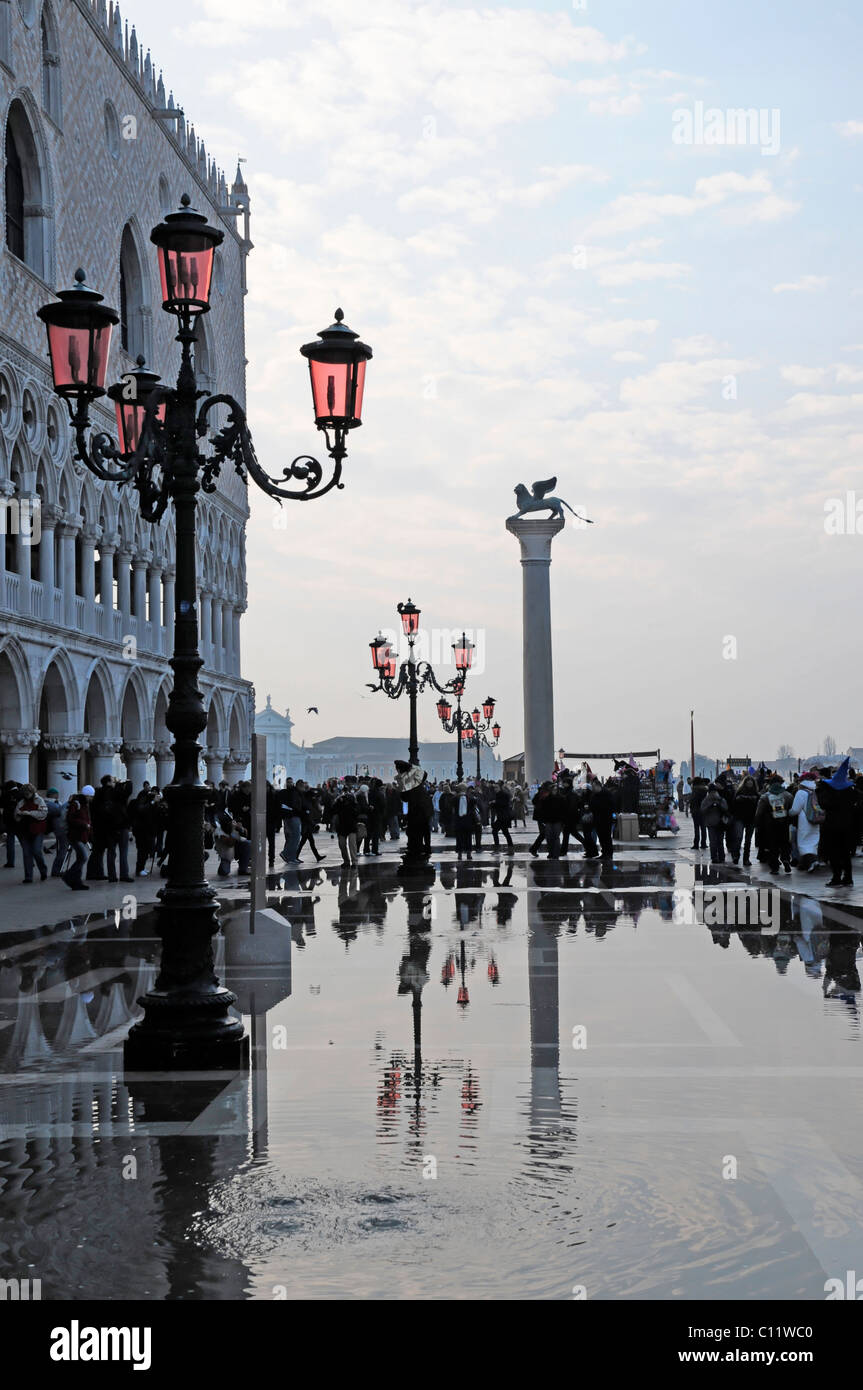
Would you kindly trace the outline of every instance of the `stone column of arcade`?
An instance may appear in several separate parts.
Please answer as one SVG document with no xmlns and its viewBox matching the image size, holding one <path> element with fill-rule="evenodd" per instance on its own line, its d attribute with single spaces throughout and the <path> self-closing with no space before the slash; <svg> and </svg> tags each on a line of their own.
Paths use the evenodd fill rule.
<svg viewBox="0 0 863 1390">
<path fill-rule="evenodd" d="M 507 519 L 506 527 L 519 541 L 523 574 L 523 685 L 525 776 L 528 785 L 549 779 L 553 773 L 555 756 L 553 700 L 553 674 L 550 589 L 551 541 L 564 528 L 564 520 L 558 517 L 545 520 L 535 520 L 518 516 Z"/>
<path fill-rule="evenodd" d="M 0 744 L 4 752 L 4 779 L 24 784 L 30 782 L 30 760 L 33 749 L 38 745 L 42 738 L 40 729 L 19 729 L 0 732 Z"/>
</svg>

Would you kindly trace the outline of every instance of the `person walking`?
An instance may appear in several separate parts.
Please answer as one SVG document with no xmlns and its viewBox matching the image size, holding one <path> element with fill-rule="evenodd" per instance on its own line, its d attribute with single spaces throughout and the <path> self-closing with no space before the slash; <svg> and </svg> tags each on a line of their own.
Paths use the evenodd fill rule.
<svg viewBox="0 0 863 1390">
<path fill-rule="evenodd" d="M 59 877 L 66 857 L 68 846 L 66 811 L 66 805 L 60 803 L 57 788 L 49 788 L 46 793 L 47 825 L 47 834 L 54 834 L 55 846 L 54 856 L 50 873 L 50 877 Z"/>
<path fill-rule="evenodd" d="M 597 776 L 593 778 L 587 809 L 592 817 L 592 828 L 598 838 L 601 857 L 604 861 L 613 861 L 613 840 L 614 804 L 611 791 L 608 786 L 603 784 Z M 587 855 L 587 843 L 584 849 Z M 591 853 L 588 857 L 594 857 Z"/>
<path fill-rule="evenodd" d="M 336 801 L 333 808 L 333 822 L 338 838 L 339 847 L 344 865 L 355 866 L 358 862 L 357 841 L 358 810 L 355 796 L 347 788 Z"/>
<path fill-rule="evenodd" d="M 817 774 L 813 771 L 808 771 L 803 774 L 789 810 L 789 817 L 796 826 L 797 852 L 797 866 L 801 871 L 810 872 L 814 869 L 818 858 L 822 827 L 826 816 L 817 795 L 818 783 Z"/>
<path fill-rule="evenodd" d="M 472 857 L 471 848 L 472 840 L 471 807 L 466 784 L 459 781 L 452 790 L 455 800 L 455 832 L 457 856 L 460 861 L 465 854 L 469 861 Z"/>
<path fill-rule="evenodd" d="M 95 794 L 94 788 L 88 784 L 83 787 L 80 792 L 72 795 L 67 804 L 67 835 L 74 858 L 69 870 L 61 874 L 62 881 L 73 891 L 89 891 L 89 884 L 83 881 L 83 871 L 87 858 L 88 849 L 92 836 L 92 826 L 90 808 L 90 800 Z"/>
<path fill-rule="evenodd" d="M 37 795 L 35 787 L 31 784 L 27 784 L 21 788 L 21 797 L 15 809 L 15 822 L 22 849 L 24 875 L 23 884 L 32 883 L 34 865 L 39 868 L 40 878 L 43 882 L 48 875 L 42 851 L 47 822 L 48 811 L 45 800 Z"/>
<path fill-rule="evenodd" d="M 561 844 L 567 813 L 567 804 L 566 797 L 554 783 L 548 783 L 549 790 L 542 803 L 546 842 L 548 846 L 548 858 L 556 860 L 560 858 Z"/>
<path fill-rule="evenodd" d="M 789 813 L 792 798 L 784 789 L 782 776 L 777 772 L 769 775 L 765 789 L 758 802 L 755 821 L 759 837 L 759 850 L 764 856 L 773 874 L 779 874 L 780 859 L 787 873 L 791 872 L 790 820 Z"/>
<path fill-rule="evenodd" d="M 514 852 L 514 847 L 510 831 L 512 820 L 512 798 L 505 785 L 501 783 L 495 793 L 491 810 L 491 828 L 495 850 L 500 848 L 498 835 L 503 835 L 509 852 Z"/>
<path fill-rule="evenodd" d="M 725 855 L 723 845 L 725 830 L 729 814 L 729 806 L 719 783 L 715 782 L 709 786 L 700 808 L 700 813 L 708 834 L 711 864 L 725 863 Z"/>
<path fill-rule="evenodd" d="M 536 824 L 537 832 L 535 839 L 529 850 L 530 854 L 536 856 L 545 838 L 546 828 L 545 821 L 544 802 L 551 789 L 551 782 L 545 782 L 540 785 L 532 796 L 533 814 L 533 819 Z"/>
<path fill-rule="evenodd" d="M 706 778 L 696 777 L 693 780 L 692 791 L 690 797 L 690 808 L 694 830 L 694 839 L 692 848 L 695 850 L 707 848 L 707 831 L 701 811 L 702 804 L 706 796 L 709 785 Z"/>
<path fill-rule="evenodd" d="M 751 847 L 755 823 L 755 815 L 760 794 L 754 776 L 748 773 L 742 779 L 734 794 L 732 813 L 735 825 L 732 843 L 736 848 L 736 852 L 732 852 L 732 861 L 737 865 L 742 844 L 742 862 L 745 867 L 751 867 Z M 738 826 L 743 833 L 738 839 Z"/>
<path fill-rule="evenodd" d="M 285 844 L 279 856 L 287 863 L 296 863 L 302 832 L 301 799 L 292 779 L 288 778 L 281 794 L 280 807 L 285 838 Z"/>
<path fill-rule="evenodd" d="M 831 777 L 821 779 L 818 785 L 818 799 L 825 813 L 824 830 L 825 847 L 832 872 L 828 887 L 853 886 L 853 881 L 851 860 L 855 846 L 856 793 L 854 784 L 849 777 L 850 757 L 845 757 Z"/>
</svg>

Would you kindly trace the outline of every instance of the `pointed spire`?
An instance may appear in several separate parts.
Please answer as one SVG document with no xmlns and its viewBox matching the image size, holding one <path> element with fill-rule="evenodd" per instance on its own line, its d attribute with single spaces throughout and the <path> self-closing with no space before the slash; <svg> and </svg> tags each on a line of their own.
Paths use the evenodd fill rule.
<svg viewBox="0 0 863 1390">
<path fill-rule="evenodd" d="M 128 62 L 137 75 L 138 69 L 138 59 L 139 55 L 136 31 L 134 23 L 133 23 L 128 51 Z"/>
<path fill-rule="evenodd" d="M 118 4 L 114 4 L 113 11 L 113 45 L 116 51 L 122 55 L 124 54 L 123 25 L 120 9 Z"/>
<path fill-rule="evenodd" d="M 162 73 L 160 69 L 158 81 L 156 87 L 156 100 L 159 107 L 164 109 L 165 105 L 165 91 Z"/>
</svg>

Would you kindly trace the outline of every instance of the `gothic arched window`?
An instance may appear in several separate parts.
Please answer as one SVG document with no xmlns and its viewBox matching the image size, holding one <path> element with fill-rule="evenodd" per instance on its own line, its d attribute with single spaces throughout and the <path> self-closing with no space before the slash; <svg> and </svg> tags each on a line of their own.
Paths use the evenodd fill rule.
<svg viewBox="0 0 863 1390">
<path fill-rule="evenodd" d="M 31 123 L 21 101 L 16 99 L 9 108 L 5 139 L 6 242 L 8 249 L 45 280 L 50 281 L 50 212 L 46 206 L 47 190 L 42 163 Z"/>
<path fill-rule="evenodd" d="M 127 223 L 122 234 L 120 256 L 120 326 L 122 348 L 133 357 L 140 355 L 147 356 L 147 348 L 145 322 L 145 303 L 144 282 L 140 259 L 131 229 Z"/>
</svg>

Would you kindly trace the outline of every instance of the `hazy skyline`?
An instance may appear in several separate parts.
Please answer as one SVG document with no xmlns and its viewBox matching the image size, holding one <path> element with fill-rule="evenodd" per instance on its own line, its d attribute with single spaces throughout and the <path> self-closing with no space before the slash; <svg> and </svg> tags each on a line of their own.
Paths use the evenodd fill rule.
<svg viewBox="0 0 863 1390">
<path fill-rule="evenodd" d="M 288 505 L 282 530 L 267 499 L 252 494 L 243 668 L 263 701 L 292 709 L 298 742 L 341 734 L 406 735 L 407 709 L 370 693 L 369 640 L 410 594 L 429 628 L 484 630 L 486 671 L 468 687 L 469 703 L 497 696 L 504 756 L 521 750 L 521 578 L 516 541 L 503 530 L 516 483 L 558 475 L 558 492 L 596 524 L 567 530 L 554 543 L 551 577 L 555 642 L 556 743 L 571 747 L 656 747 L 679 760 L 688 755 L 689 709 L 695 707 L 699 751 L 772 757 L 782 742 L 806 756 L 832 734 L 839 748 L 863 741 L 855 697 L 862 672 L 854 642 L 863 536 L 826 530 L 831 499 L 863 499 L 856 456 L 863 395 L 863 340 L 856 244 L 863 106 L 846 56 L 860 47 L 860 18 L 839 8 L 771 7 L 619 4 L 482 6 L 373 0 L 363 6 L 295 0 L 190 0 L 181 23 L 168 0 L 132 0 L 122 8 L 210 151 L 231 175 L 241 152 L 253 206 L 247 325 L 249 415 L 259 457 L 270 473 L 318 445 L 299 345 L 329 323 L 337 303 L 376 354 L 369 368 L 363 428 L 351 438 L 344 490 L 308 506 Z M 752 144 L 733 144 L 736 108 L 755 111 Z M 440 738 L 432 694 L 421 704 L 420 737 Z M 680 143 L 708 134 L 727 143 Z"/>
</svg>

